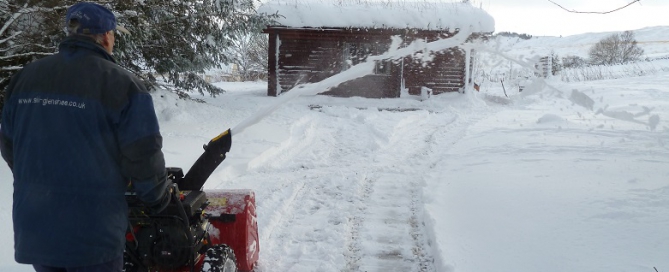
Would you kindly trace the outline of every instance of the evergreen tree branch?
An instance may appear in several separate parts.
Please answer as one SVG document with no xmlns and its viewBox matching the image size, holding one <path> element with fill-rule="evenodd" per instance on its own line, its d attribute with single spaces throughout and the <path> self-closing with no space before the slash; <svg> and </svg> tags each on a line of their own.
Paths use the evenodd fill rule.
<svg viewBox="0 0 669 272">
<path fill-rule="evenodd" d="M 184 90 L 203 92 L 215 95 L 223 91 L 198 77 L 207 70 L 235 61 L 235 57 L 227 53 L 237 39 L 243 38 L 247 33 L 260 33 L 262 28 L 278 15 L 264 15 L 255 13 L 255 0 L 183 0 L 175 1 L 153 0 L 87 0 L 109 7 L 117 16 L 118 22 L 130 30 L 131 35 L 117 35 L 114 56 L 119 64 L 146 81 L 148 85 L 161 85 L 165 83 L 156 81 L 155 75 L 165 75 L 167 83 Z M 0 96 L 11 76 L 25 64 L 56 52 L 56 46 L 64 37 L 62 24 L 66 9 L 79 0 L 0 0 Z"/>
<path fill-rule="evenodd" d="M 36 52 L 29 52 L 27 53 L 22 53 L 13 55 L 5 56 L 0 56 L 0 60 L 4 60 L 14 58 L 32 56 L 47 56 L 52 55 L 52 53 Z"/>
<path fill-rule="evenodd" d="M 6 30 L 12 25 L 14 21 L 20 17 L 23 13 L 19 11 L 19 12 L 14 13 L 4 24 L 2 28 L 0 28 L 0 36 L 3 35 Z M 28 4 L 26 3 L 23 7 L 24 10 L 26 8 Z"/>
<path fill-rule="evenodd" d="M 0 39 L 0 44 L 1 44 L 13 39 L 14 38 L 18 36 L 23 32 L 21 31 L 19 31 L 15 33 L 6 38 L 2 39 Z M 1 32 L 0 34 L 1 36 Z"/>
</svg>

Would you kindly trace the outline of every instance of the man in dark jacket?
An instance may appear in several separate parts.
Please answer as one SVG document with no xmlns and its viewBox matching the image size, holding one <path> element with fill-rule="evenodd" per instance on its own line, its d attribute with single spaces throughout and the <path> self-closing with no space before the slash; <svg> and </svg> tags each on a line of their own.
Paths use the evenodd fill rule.
<svg viewBox="0 0 669 272">
<path fill-rule="evenodd" d="M 125 234 L 128 224 L 128 209 L 124 194 L 130 181 L 140 198 L 151 207 L 164 207 L 169 200 L 161 137 L 151 97 L 140 80 L 116 64 L 111 54 L 114 44 L 114 31 L 118 28 L 113 13 L 104 7 L 93 3 L 78 3 L 68 9 L 66 19 L 67 38 L 60 44 L 58 53 L 27 65 L 10 81 L 0 129 L 0 150 L 14 175 L 14 193 L 13 216 L 15 239 L 15 260 L 20 263 L 32 264 L 37 271 L 112 271 L 122 271 Z"/>
</svg>

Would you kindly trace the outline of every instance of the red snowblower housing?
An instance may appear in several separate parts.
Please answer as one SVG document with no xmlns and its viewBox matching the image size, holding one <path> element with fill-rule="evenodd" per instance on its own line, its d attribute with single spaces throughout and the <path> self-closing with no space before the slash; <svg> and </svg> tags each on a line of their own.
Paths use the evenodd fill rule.
<svg viewBox="0 0 669 272">
<path fill-rule="evenodd" d="M 219 272 L 252 271 L 258 259 L 259 249 L 257 224 L 255 206 L 255 193 L 250 190 L 202 190 L 203 185 L 211 174 L 225 158 L 225 154 L 231 149 L 231 132 L 227 130 L 204 146 L 205 150 L 185 176 L 181 168 L 167 168 L 168 178 L 172 183 L 170 190 L 172 199 L 167 207 L 158 214 L 154 214 L 140 201 L 131 189 L 125 195 L 130 208 L 129 220 L 130 226 L 126 235 L 126 247 L 124 253 L 124 272 Z"/>
</svg>

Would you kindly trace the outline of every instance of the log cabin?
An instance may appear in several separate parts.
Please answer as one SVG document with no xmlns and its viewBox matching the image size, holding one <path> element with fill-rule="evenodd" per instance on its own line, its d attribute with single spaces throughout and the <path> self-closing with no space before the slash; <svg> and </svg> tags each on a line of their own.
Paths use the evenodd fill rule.
<svg viewBox="0 0 669 272">
<path fill-rule="evenodd" d="M 274 0 L 259 7 L 258 13 L 278 14 L 279 18 L 262 31 L 268 34 L 269 43 L 268 54 L 268 96 L 277 96 L 299 84 L 319 82 L 365 60 L 367 56 L 381 54 L 388 50 L 393 36 L 401 37 L 403 47 L 418 39 L 428 42 L 451 37 L 464 28 L 472 30 L 471 40 L 494 32 L 494 20 L 488 13 L 467 3 L 447 3 L 409 2 L 387 3 L 351 1 L 311 1 L 291 3 L 285 0 Z M 372 98 L 384 98 L 399 97 L 403 90 L 413 95 L 419 95 L 423 89 L 430 89 L 433 95 L 448 92 L 463 92 L 470 74 L 467 69 L 472 67 L 466 51 L 459 48 L 451 48 L 441 52 L 435 52 L 427 59 L 418 54 L 391 61 L 378 61 L 372 74 L 339 85 L 322 94 L 347 97 L 356 96 Z"/>
</svg>

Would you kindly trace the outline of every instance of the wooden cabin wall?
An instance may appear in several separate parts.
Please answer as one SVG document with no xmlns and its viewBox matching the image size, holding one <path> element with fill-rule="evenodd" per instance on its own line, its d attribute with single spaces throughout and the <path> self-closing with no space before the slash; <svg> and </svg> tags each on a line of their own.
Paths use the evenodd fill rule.
<svg viewBox="0 0 669 272">
<path fill-rule="evenodd" d="M 279 83 L 282 91 L 286 91 L 301 83 L 317 82 L 340 72 L 341 62 L 341 51 L 339 43 L 335 41 L 307 39 L 301 40 L 286 38 L 281 39 L 278 65 L 279 71 Z"/>
<path fill-rule="evenodd" d="M 409 94 L 420 95 L 422 86 L 432 89 L 433 94 L 438 94 L 446 92 L 455 92 L 459 91 L 464 87 L 465 77 L 465 52 L 459 49 L 453 49 L 435 54 L 432 62 L 426 63 L 419 59 L 404 58 L 404 71 L 405 87 L 409 90 Z"/>
<path fill-rule="evenodd" d="M 422 86 L 432 89 L 433 94 L 438 94 L 446 92 L 454 92 L 461 91 L 464 86 L 465 78 L 465 54 L 464 50 L 457 48 L 451 48 L 441 52 L 435 52 L 430 62 L 424 63 L 422 59 L 418 58 L 405 57 L 403 61 L 403 75 L 405 82 L 405 86 L 411 95 L 420 95 Z M 407 33 L 403 43 L 408 44 L 417 39 L 422 39 L 429 42 L 452 37 L 456 33 L 413 30 Z"/>
<path fill-rule="evenodd" d="M 376 98 L 399 97 L 399 84 L 394 84 L 392 77 L 384 75 L 369 75 L 343 83 L 342 84 L 323 94 L 344 97 L 350 97 L 357 96 L 369 98 Z"/>
<path fill-rule="evenodd" d="M 389 62 L 377 64 L 373 74 L 368 75 L 352 80 L 346 82 L 323 94 L 329 95 L 345 97 L 357 96 L 371 98 L 399 97 L 401 83 L 399 66 L 393 64 Z M 345 36 L 340 38 L 341 52 L 349 52 L 348 57 L 341 55 L 342 61 L 345 57 L 350 60 L 352 65 L 356 65 L 366 60 L 367 56 L 381 54 L 388 50 L 391 41 L 389 36 L 385 35 L 374 35 L 356 34 Z M 344 47 L 349 47 L 348 51 Z"/>
<path fill-rule="evenodd" d="M 391 41 L 390 36 L 401 34 L 406 45 L 416 39 L 425 39 L 429 42 L 454 35 L 447 32 L 396 30 L 360 30 L 350 29 L 328 30 L 285 29 L 269 30 L 264 31 L 270 35 L 268 95 L 277 95 L 279 90 L 284 93 L 300 83 L 317 82 L 340 72 L 344 69 L 346 59 L 352 56 L 345 56 L 345 47 L 349 47 L 353 44 L 373 44 L 372 48 L 365 52 L 376 55 L 385 52 Z M 424 86 L 432 89 L 434 94 L 460 90 L 464 85 L 464 52 L 460 50 L 452 50 L 446 53 L 437 54 L 432 62 L 424 66 L 422 62 L 414 60 L 408 57 L 389 66 L 390 70 L 349 81 L 323 94 L 339 96 L 360 96 L 373 98 L 382 97 L 399 97 L 403 74 L 406 86 L 412 94 L 420 94 L 420 89 Z M 353 66 L 364 59 L 354 58 Z M 278 61 L 276 57 L 277 41 L 279 50 Z"/>
<path fill-rule="evenodd" d="M 270 33 L 269 37 L 270 43 L 268 63 L 269 67 L 268 88 L 268 95 L 274 96 L 289 90 L 299 84 L 320 81 L 339 72 L 341 65 L 341 52 L 339 42 L 331 40 L 316 39 L 281 33 Z M 278 42 L 279 53 L 275 54 Z"/>
</svg>

